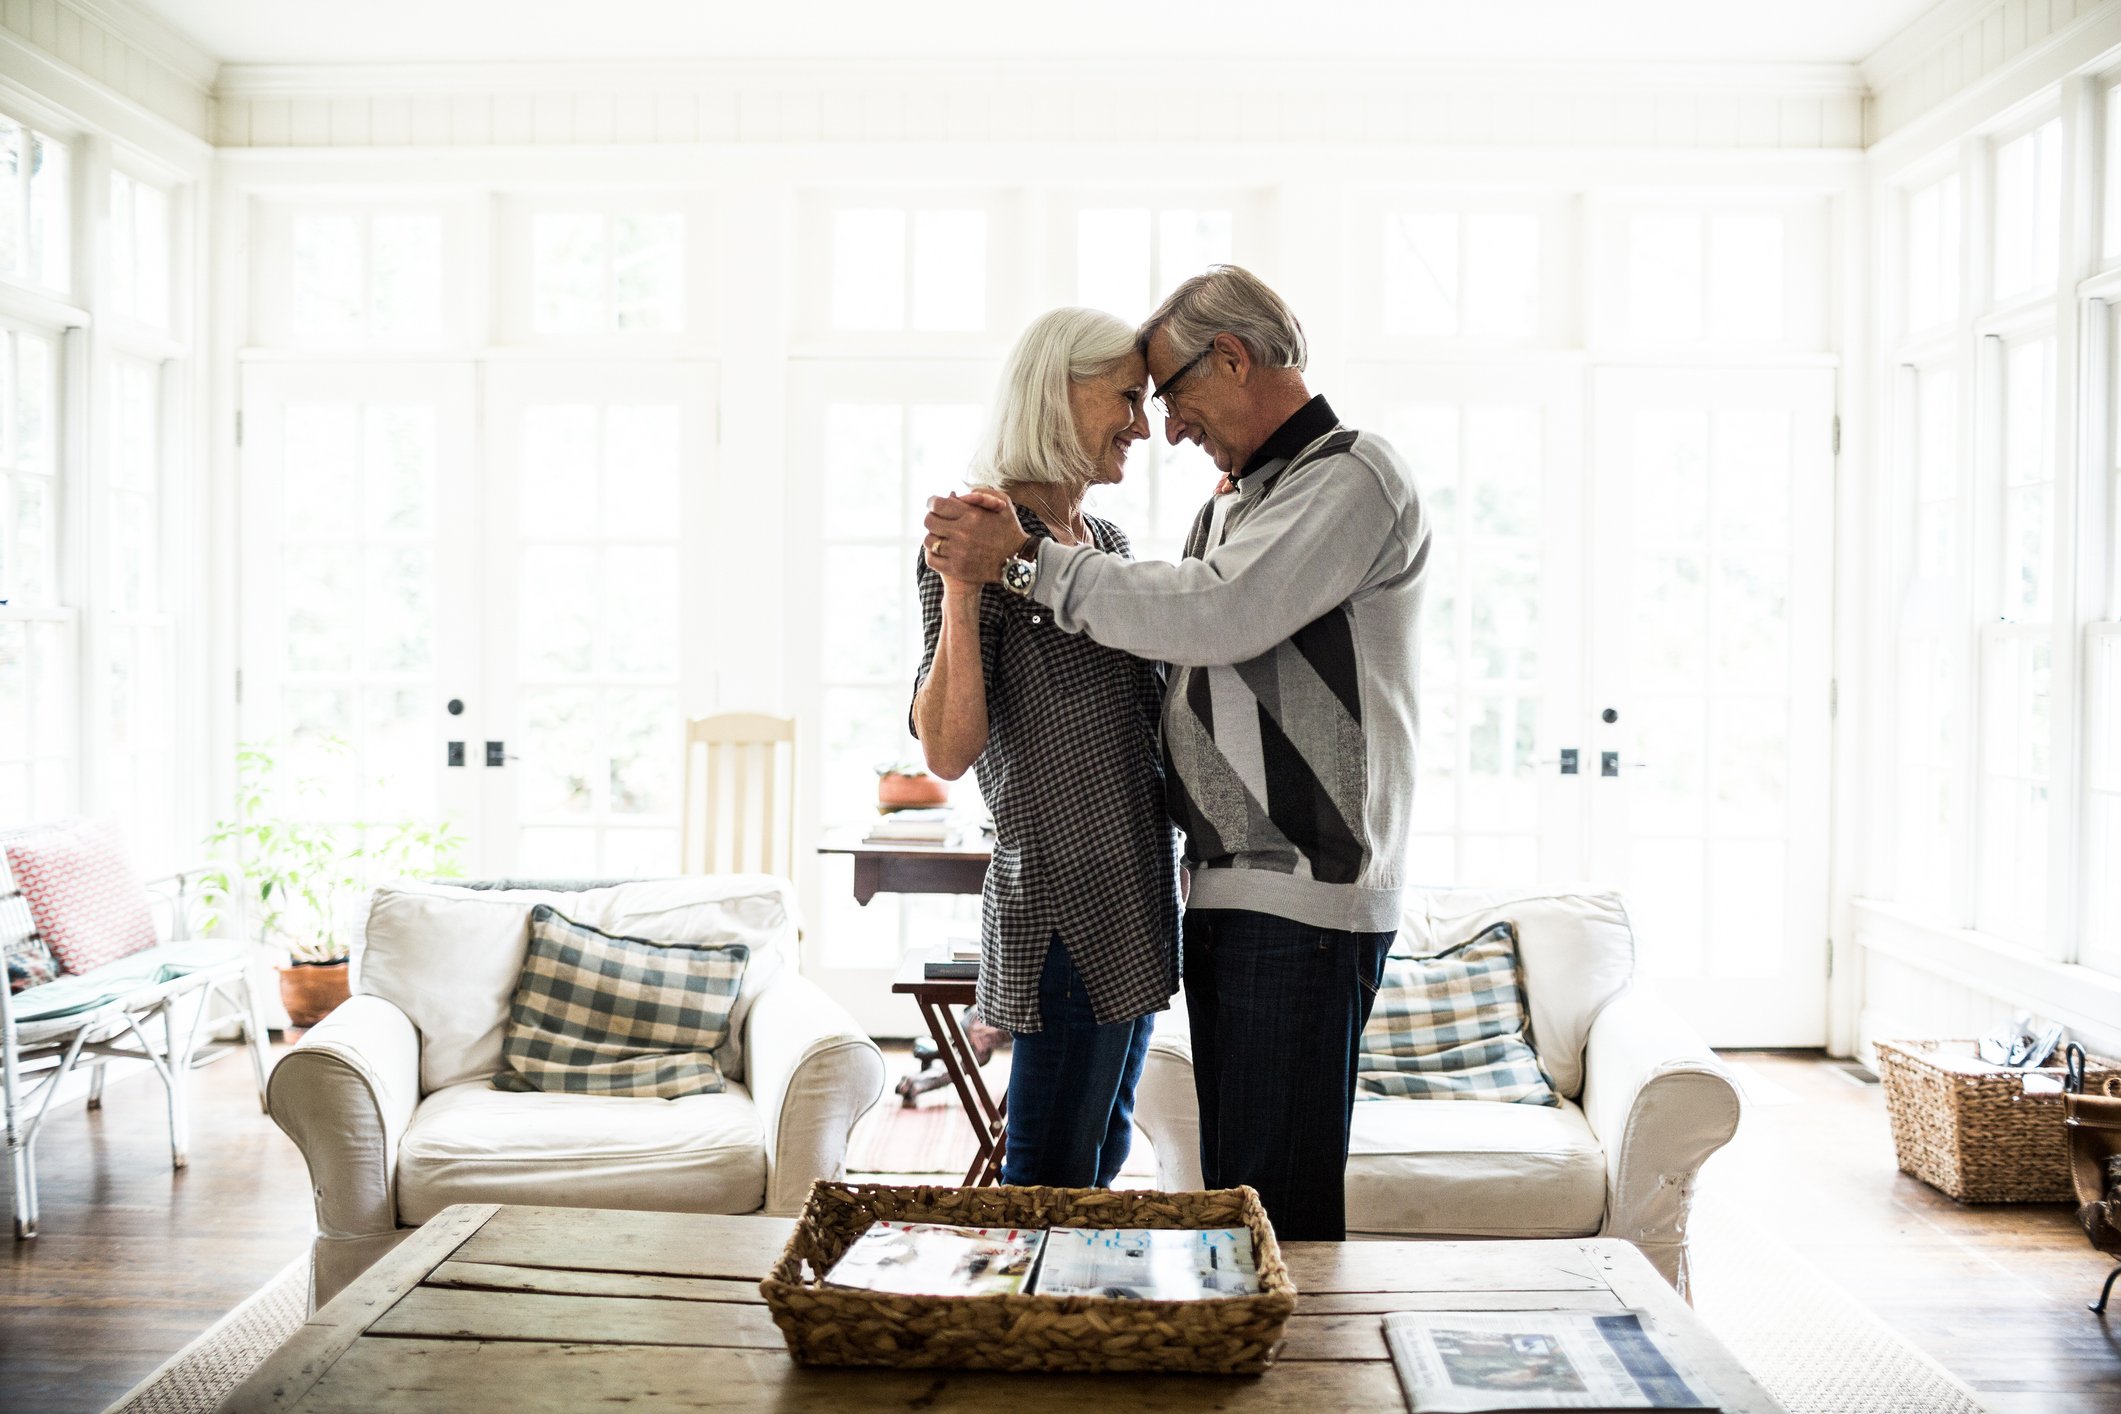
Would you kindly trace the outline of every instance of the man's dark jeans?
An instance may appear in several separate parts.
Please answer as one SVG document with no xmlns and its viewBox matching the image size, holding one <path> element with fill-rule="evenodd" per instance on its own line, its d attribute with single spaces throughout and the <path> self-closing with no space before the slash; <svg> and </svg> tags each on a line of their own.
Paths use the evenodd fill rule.
<svg viewBox="0 0 2121 1414">
<path fill-rule="evenodd" d="M 1209 1189 L 1248 1184 L 1257 1190 L 1281 1241 L 1345 1239 L 1345 1175 L 1360 1037 L 1373 1007 L 1393 933 L 1358 933 L 1318 928 L 1273 915 L 1234 910 L 1189 910 L 1184 921 L 1183 977 L 1190 1018 L 1204 1180 Z"/>
<path fill-rule="evenodd" d="M 1131 1147 L 1134 1098 L 1155 1019 L 1153 1014 L 1132 1021 L 1098 1024 L 1086 988 L 1057 933 L 1049 944 L 1040 982 L 1040 1032 L 1015 1033 L 1007 1095 L 1007 1127 L 1002 1176 L 1005 1184 L 1109 1188 Z"/>
</svg>

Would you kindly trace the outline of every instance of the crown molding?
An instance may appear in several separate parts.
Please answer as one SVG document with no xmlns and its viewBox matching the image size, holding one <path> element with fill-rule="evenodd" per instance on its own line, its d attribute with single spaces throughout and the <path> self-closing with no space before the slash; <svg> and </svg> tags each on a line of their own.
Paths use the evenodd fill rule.
<svg viewBox="0 0 2121 1414">
<path fill-rule="evenodd" d="M 1169 80 L 1167 67 L 1147 61 L 902 60 L 884 61 L 827 59 L 478 64 L 223 64 L 214 93 L 221 99 L 340 97 L 482 93 L 626 93 L 743 87 L 865 85 L 977 80 L 986 83 L 1080 85 L 1091 76 L 1100 87 L 1142 85 L 1147 92 L 1163 91 Z M 1861 70 L 1854 64 L 1677 64 L 1455 63 L 1429 60 L 1277 61 L 1255 60 L 1218 65 L 1217 81 L 1232 88 L 1341 89 L 1383 78 L 1453 92 L 1519 83 L 1557 92 L 1745 93 L 1829 97 L 1861 96 L 1866 92 Z"/>
<path fill-rule="evenodd" d="M 1944 0 L 1921 14 L 1857 64 L 1868 88 L 1876 93 L 1931 57 L 1937 48 L 1968 29 L 1979 25 L 1991 13 L 2000 11 L 2009 0 Z"/>
<path fill-rule="evenodd" d="M 212 95 L 222 67 L 216 58 L 158 18 L 127 0 L 52 0 L 56 4 L 74 12 L 80 18 L 103 29 L 109 35 L 175 74 L 203 95 Z"/>
</svg>

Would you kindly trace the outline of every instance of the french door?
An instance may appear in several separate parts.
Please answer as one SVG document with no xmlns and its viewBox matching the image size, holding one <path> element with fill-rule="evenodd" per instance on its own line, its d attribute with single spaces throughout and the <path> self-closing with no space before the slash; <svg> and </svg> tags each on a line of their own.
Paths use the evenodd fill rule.
<svg viewBox="0 0 2121 1414">
<path fill-rule="evenodd" d="M 1593 571 L 1588 606 L 1590 718 L 1580 725 L 1600 774 L 1588 796 L 1591 875 L 1620 887 L 1635 927 L 1639 971 L 1716 1045 L 1823 1045 L 1828 921 L 1833 376 L 1830 371 L 1631 369 L 1594 374 Z"/>
<path fill-rule="evenodd" d="M 1640 974 L 1719 1045 L 1813 1045 L 1824 1041 L 1833 375 L 1828 371 L 1599 369 L 1558 361 L 1553 367 L 1391 364 L 1357 370 L 1349 401 L 1355 422 L 1382 432 L 1412 465 L 1433 533 L 1421 643 L 1422 734 L 1408 868 L 1415 883 L 1487 885 L 1591 880 L 1620 890 L 1636 927 Z"/>
<path fill-rule="evenodd" d="M 706 542 L 713 492 L 713 376 L 707 364 L 530 361 L 250 365 L 244 381 L 241 725 L 245 740 L 271 744 L 292 781 L 317 782 L 296 808 L 331 821 L 449 818 L 466 836 L 462 865 L 472 874 L 612 875 L 675 870 L 683 719 L 711 701 L 712 630 L 707 558 L 686 550 Z"/>
</svg>

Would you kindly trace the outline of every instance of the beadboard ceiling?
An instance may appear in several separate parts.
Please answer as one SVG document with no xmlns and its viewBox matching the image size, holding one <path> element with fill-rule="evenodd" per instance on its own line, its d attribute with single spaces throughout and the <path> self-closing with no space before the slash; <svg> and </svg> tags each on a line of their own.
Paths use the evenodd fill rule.
<svg viewBox="0 0 2121 1414">
<path fill-rule="evenodd" d="M 1932 7 L 1936 0 L 1440 0 L 1216 0 L 1058 0 L 1042 5 L 974 0 L 780 0 L 601 0 L 237 0 L 131 0 L 224 64 L 392 64 L 654 60 L 939 58 L 1169 60 L 1171 84 L 1208 93 L 1214 78 L 1196 66 L 1205 57 L 1582 61 L 1590 63 L 1855 63 Z"/>
</svg>

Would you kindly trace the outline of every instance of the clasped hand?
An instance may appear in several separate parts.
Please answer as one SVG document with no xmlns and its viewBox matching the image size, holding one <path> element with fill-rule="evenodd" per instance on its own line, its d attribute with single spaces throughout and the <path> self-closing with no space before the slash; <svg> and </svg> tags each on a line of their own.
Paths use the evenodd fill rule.
<svg viewBox="0 0 2121 1414">
<path fill-rule="evenodd" d="M 995 490 L 977 489 L 955 495 L 928 498 L 923 551 L 927 566 L 946 579 L 972 584 L 999 583 L 1003 565 L 1026 539 L 1009 498 Z"/>
</svg>

